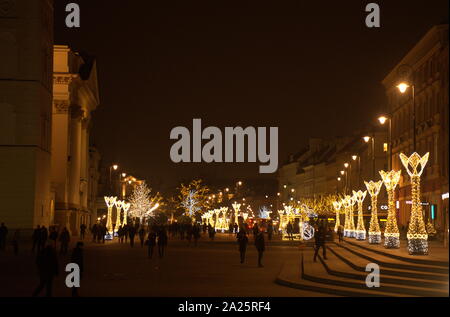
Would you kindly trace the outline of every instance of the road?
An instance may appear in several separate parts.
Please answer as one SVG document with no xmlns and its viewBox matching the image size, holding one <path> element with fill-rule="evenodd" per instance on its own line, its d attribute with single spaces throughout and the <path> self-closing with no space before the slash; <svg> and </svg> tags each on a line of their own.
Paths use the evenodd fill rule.
<svg viewBox="0 0 450 317">
<path fill-rule="evenodd" d="M 132 248 L 127 244 L 120 244 L 116 241 L 100 244 L 85 242 L 85 272 L 81 281 L 80 296 L 86 297 L 105 296 L 134 296 L 193 297 L 203 296 L 222 297 L 233 296 L 258 297 L 287 296 L 291 297 L 320 296 L 320 294 L 307 292 L 278 285 L 274 282 L 285 260 L 299 257 L 298 247 L 276 243 L 268 244 L 263 260 L 264 268 L 257 268 L 257 253 L 250 237 L 245 265 L 239 263 L 239 253 L 232 237 L 218 234 L 215 241 L 210 241 L 204 236 L 197 247 L 189 246 L 185 240 L 170 240 L 165 257 L 160 259 L 155 256 L 152 260 L 147 258 L 146 247 L 142 248 L 139 244 Z M 2 268 L 0 275 L 0 284 L 7 286 L 0 289 L 0 296 L 30 296 L 38 281 L 33 255 L 28 245 L 22 247 L 18 256 L 14 256 L 10 249 L 0 255 L 0 264 Z M 54 296 L 70 296 L 71 292 L 64 284 L 66 275 L 64 267 L 70 257 L 59 255 L 60 273 L 54 283 Z"/>
</svg>

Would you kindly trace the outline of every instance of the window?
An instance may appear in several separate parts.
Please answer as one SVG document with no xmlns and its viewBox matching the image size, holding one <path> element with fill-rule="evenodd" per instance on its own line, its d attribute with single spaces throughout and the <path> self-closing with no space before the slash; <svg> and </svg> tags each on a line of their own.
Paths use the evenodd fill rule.
<svg viewBox="0 0 450 317">
<path fill-rule="evenodd" d="M 383 146 L 383 151 L 386 152 L 388 151 L 388 143 L 384 143 Z"/>
</svg>

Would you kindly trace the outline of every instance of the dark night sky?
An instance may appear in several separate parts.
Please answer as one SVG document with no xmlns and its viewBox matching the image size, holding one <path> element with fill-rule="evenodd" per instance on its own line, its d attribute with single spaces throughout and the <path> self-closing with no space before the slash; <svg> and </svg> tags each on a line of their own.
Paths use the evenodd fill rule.
<svg viewBox="0 0 450 317">
<path fill-rule="evenodd" d="M 101 103 L 95 114 L 92 141 L 100 149 L 105 164 L 116 161 L 127 171 L 154 183 L 162 183 L 163 187 L 176 185 L 180 179 L 198 176 L 216 178 L 275 177 L 275 174 L 258 176 L 258 164 L 175 164 L 170 161 L 169 150 L 174 141 L 169 140 L 169 131 L 180 124 L 191 129 L 193 118 L 201 118 L 204 126 L 279 126 L 279 162 L 283 162 L 289 154 L 297 151 L 310 138 L 350 134 L 384 110 L 384 92 L 380 82 L 431 26 L 448 20 L 448 0 L 404 0 L 376 1 L 381 7 L 381 29 L 368 29 L 365 25 L 365 5 L 371 1 L 351 0 L 337 1 L 165 1 L 57 0 L 55 6 L 55 44 L 69 44 L 74 50 L 84 50 L 97 57 Z M 76 2 L 81 6 L 81 29 L 65 28 L 65 3 Z"/>
</svg>

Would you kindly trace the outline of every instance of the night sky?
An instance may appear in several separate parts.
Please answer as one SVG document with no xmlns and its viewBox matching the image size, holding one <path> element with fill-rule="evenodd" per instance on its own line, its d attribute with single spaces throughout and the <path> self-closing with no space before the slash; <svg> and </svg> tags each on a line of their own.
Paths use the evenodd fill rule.
<svg viewBox="0 0 450 317">
<path fill-rule="evenodd" d="M 352 134 L 355 129 L 361 129 L 385 109 L 386 102 L 381 80 L 433 25 L 448 21 L 448 0 L 415 0 L 375 1 L 381 6 L 381 29 L 370 29 L 365 26 L 365 5 L 371 1 L 352 0 L 338 1 L 136 1 L 87 0 L 69 1 L 57 0 L 55 4 L 55 44 L 68 44 L 73 49 L 90 53 L 97 57 L 101 104 L 95 113 L 92 140 L 101 152 L 105 166 L 117 162 L 127 172 L 164 187 L 175 186 L 180 180 L 198 176 L 210 179 L 226 179 L 267 177 L 275 178 L 277 174 L 259 175 L 258 164 L 209 164 L 203 163 L 175 164 L 170 161 L 169 150 L 174 141 L 169 139 L 170 129 L 181 125 L 192 129 L 192 118 L 201 118 L 203 127 L 213 125 L 222 129 L 226 126 L 279 126 L 279 164 L 307 143 L 308 138 Z M 65 28 L 65 3 L 76 2 L 81 6 L 81 29 Z"/>
</svg>

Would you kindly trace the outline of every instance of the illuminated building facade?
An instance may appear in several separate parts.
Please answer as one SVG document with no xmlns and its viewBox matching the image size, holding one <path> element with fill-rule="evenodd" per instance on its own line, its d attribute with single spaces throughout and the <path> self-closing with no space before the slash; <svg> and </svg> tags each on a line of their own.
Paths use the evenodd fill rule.
<svg viewBox="0 0 450 317">
<path fill-rule="evenodd" d="M 438 233 L 439 240 L 445 238 L 444 232 L 448 232 L 448 200 L 442 199 L 443 194 L 448 193 L 449 147 L 448 137 L 449 133 L 448 66 L 449 55 L 448 36 L 448 24 L 434 26 L 426 34 L 406 55 L 386 77 L 383 81 L 387 96 L 389 114 L 392 118 L 392 162 L 394 170 L 402 170 L 398 193 L 400 211 L 399 220 L 399 226 L 407 225 L 410 219 L 411 207 L 411 182 L 399 158 L 399 153 L 404 153 L 408 156 L 414 152 L 413 135 L 413 101 L 411 88 L 402 95 L 396 87 L 401 80 L 399 68 L 407 64 L 411 71 L 411 80 L 414 85 L 415 95 L 414 101 L 416 118 L 415 131 L 416 151 L 420 156 L 430 152 L 429 160 L 422 176 L 421 189 L 422 193 L 421 198 L 423 206 L 425 223 L 432 222 Z"/>
</svg>

